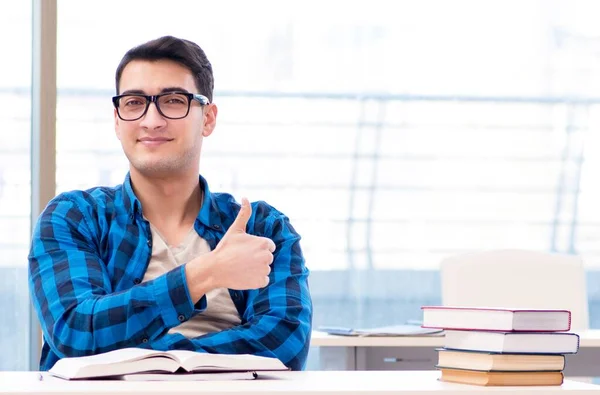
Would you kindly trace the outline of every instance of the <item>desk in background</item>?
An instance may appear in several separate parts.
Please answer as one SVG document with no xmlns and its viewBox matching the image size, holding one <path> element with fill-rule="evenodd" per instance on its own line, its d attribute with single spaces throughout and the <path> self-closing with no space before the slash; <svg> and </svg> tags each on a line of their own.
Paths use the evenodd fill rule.
<svg viewBox="0 0 600 395">
<path fill-rule="evenodd" d="M 362 394 L 371 395 L 435 395 L 443 393 L 445 395 L 483 395 L 500 393 L 515 395 L 600 395 L 600 386 L 570 381 L 566 380 L 562 386 L 535 387 L 483 387 L 441 382 L 437 380 L 439 373 L 434 371 L 418 372 L 364 371 L 360 372 L 340 371 L 335 372 L 319 371 L 306 371 L 302 372 L 280 372 L 271 375 L 271 380 L 229 381 L 149 382 L 97 381 L 66 381 L 44 374 L 44 381 L 38 381 L 38 372 L 0 372 L 0 394 L 10 394 L 19 395 L 30 394 L 107 395 L 167 394 L 238 395 L 349 395 Z"/>
<path fill-rule="evenodd" d="M 444 340 L 443 336 L 362 337 L 350 336 L 334 336 L 321 332 L 313 331 L 310 346 L 319 347 L 319 361 L 321 370 L 432 370 L 437 362 L 437 353 L 435 349 L 443 346 Z M 566 367 L 564 372 L 566 376 L 583 376 L 600 377 L 600 330 L 591 330 L 580 333 L 580 348 L 577 354 L 566 356 Z"/>
</svg>

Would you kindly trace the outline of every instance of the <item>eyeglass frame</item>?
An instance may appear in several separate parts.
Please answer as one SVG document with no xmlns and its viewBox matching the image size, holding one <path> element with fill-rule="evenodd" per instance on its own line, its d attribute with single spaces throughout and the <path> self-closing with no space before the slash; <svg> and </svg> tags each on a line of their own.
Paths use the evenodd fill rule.
<svg viewBox="0 0 600 395">
<path fill-rule="evenodd" d="M 159 114 L 165 118 L 173 120 L 182 119 L 188 116 L 191 106 L 192 101 L 196 99 L 202 106 L 210 104 L 209 99 L 204 95 L 185 92 L 174 91 L 172 92 L 166 92 L 155 95 L 149 95 L 130 93 L 114 96 L 112 98 L 112 102 L 117 112 L 118 117 L 122 120 L 127 122 L 130 121 L 136 121 L 142 118 L 146 115 L 151 103 L 154 103 Z M 158 98 L 165 96 L 173 94 L 183 95 L 188 98 L 188 107 L 185 115 L 178 117 L 169 117 L 163 113 L 158 104 Z M 146 106 L 140 117 L 133 119 L 124 119 L 121 115 L 119 109 L 119 100 L 124 97 L 142 97 L 146 99 Z"/>
</svg>

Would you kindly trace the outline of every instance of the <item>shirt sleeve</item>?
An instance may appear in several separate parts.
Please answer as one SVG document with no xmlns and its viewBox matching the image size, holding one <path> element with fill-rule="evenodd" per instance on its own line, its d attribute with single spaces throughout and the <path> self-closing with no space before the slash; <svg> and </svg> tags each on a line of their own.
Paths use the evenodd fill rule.
<svg viewBox="0 0 600 395">
<path fill-rule="evenodd" d="M 133 347 L 150 343 L 195 313 L 186 282 L 184 266 L 179 267 L 151 281 L 136 285 L 125 291 L 113 292 L 111 280 L 107 266 L 98 254 L 97 241 L 85 212 L 79 208 L 76 197 L 60 196 L 51 201 L 39 218 L 33 233 L 29 259 L 29 285 L 31 297 L 46 341 L 59 358 L 96 354 L 126 347 Z M 123 234 L 122 239 L 133 244 L 131 235 Z"/>
<path fill-rule="evenodd" d="M 264 236 L 272 238 L 276 245 L 269 286 L 258 290 L 252 290 L 247 293 L 247 306 L 243 316 L 242 325 L 225 330 L 190 339 L 176 333 L 167 334 L 153 342 L 152 348 L 161 350 L 182 349 L 213 353 L 238 354 L 253 354 L 277 358 L 294 371 L 304 369 L 309 348 L 312 322 L 312 303 L 309 292 L 308 281 L 309 272 L 306 267 L 300 246 L 300 237 L 289 222 L 288 218 L 273 209 L 266 220 Z"/>
</svg>

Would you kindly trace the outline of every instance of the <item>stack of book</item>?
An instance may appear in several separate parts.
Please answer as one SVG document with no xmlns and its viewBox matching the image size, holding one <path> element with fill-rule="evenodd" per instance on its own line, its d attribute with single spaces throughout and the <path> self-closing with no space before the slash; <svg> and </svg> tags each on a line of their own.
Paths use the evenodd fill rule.
<svg viewBox="0 0 600 395">
<path fill-rule="evenodd" d="M 570 330 L 571 312 L 566 310 L 541 310 L 457 307 L 425 306 L 423 310 L 423 327 L 430 328 L 444 329 L 445 335 L 444 348 L 438 350 L 438 363 L 436 367 L 441 371 L 441 380 L 445 381 L 488 386 L 534 386 L 561 385 L 563 381 L 563 370 L 565 366 L 565 354 L 575 354 L 579 347 L 579 335 L 566 332 Z"/>
</svg>

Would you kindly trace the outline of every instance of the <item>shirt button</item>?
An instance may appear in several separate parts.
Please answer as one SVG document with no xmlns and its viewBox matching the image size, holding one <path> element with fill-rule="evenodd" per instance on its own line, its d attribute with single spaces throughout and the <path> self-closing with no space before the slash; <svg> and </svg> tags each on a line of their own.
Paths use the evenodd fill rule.
<svg viewBox="0 0 600 395">
<path fill-rule="evenodd" d="M 141 283 L 141 279 L 139 278 L 135 278 L 133 281 L 136 285 Z"/>
<path fill-rule="evenodd" d="M 142 343 L 148 343 L 148 338 L 143 338 L 142 341 Z"/>
<path fill-rule="evenodd" d="M 216 224 L 212 226 L 214 228 L 212 229 L 219 230 L 221 227 L 219 225 Z"/>
<path fill-rule="evenodd" d="M 178 317 L 178 320 L 181 322 L 185 321 L 186 317 L 182 314 L 181 313 Z"/>
<path fill-rule="evenodd" d="M 152 247 L 152 240 L 150 239 L 148 239 L 147 242 L 148 247 Z"/>
</svg>

